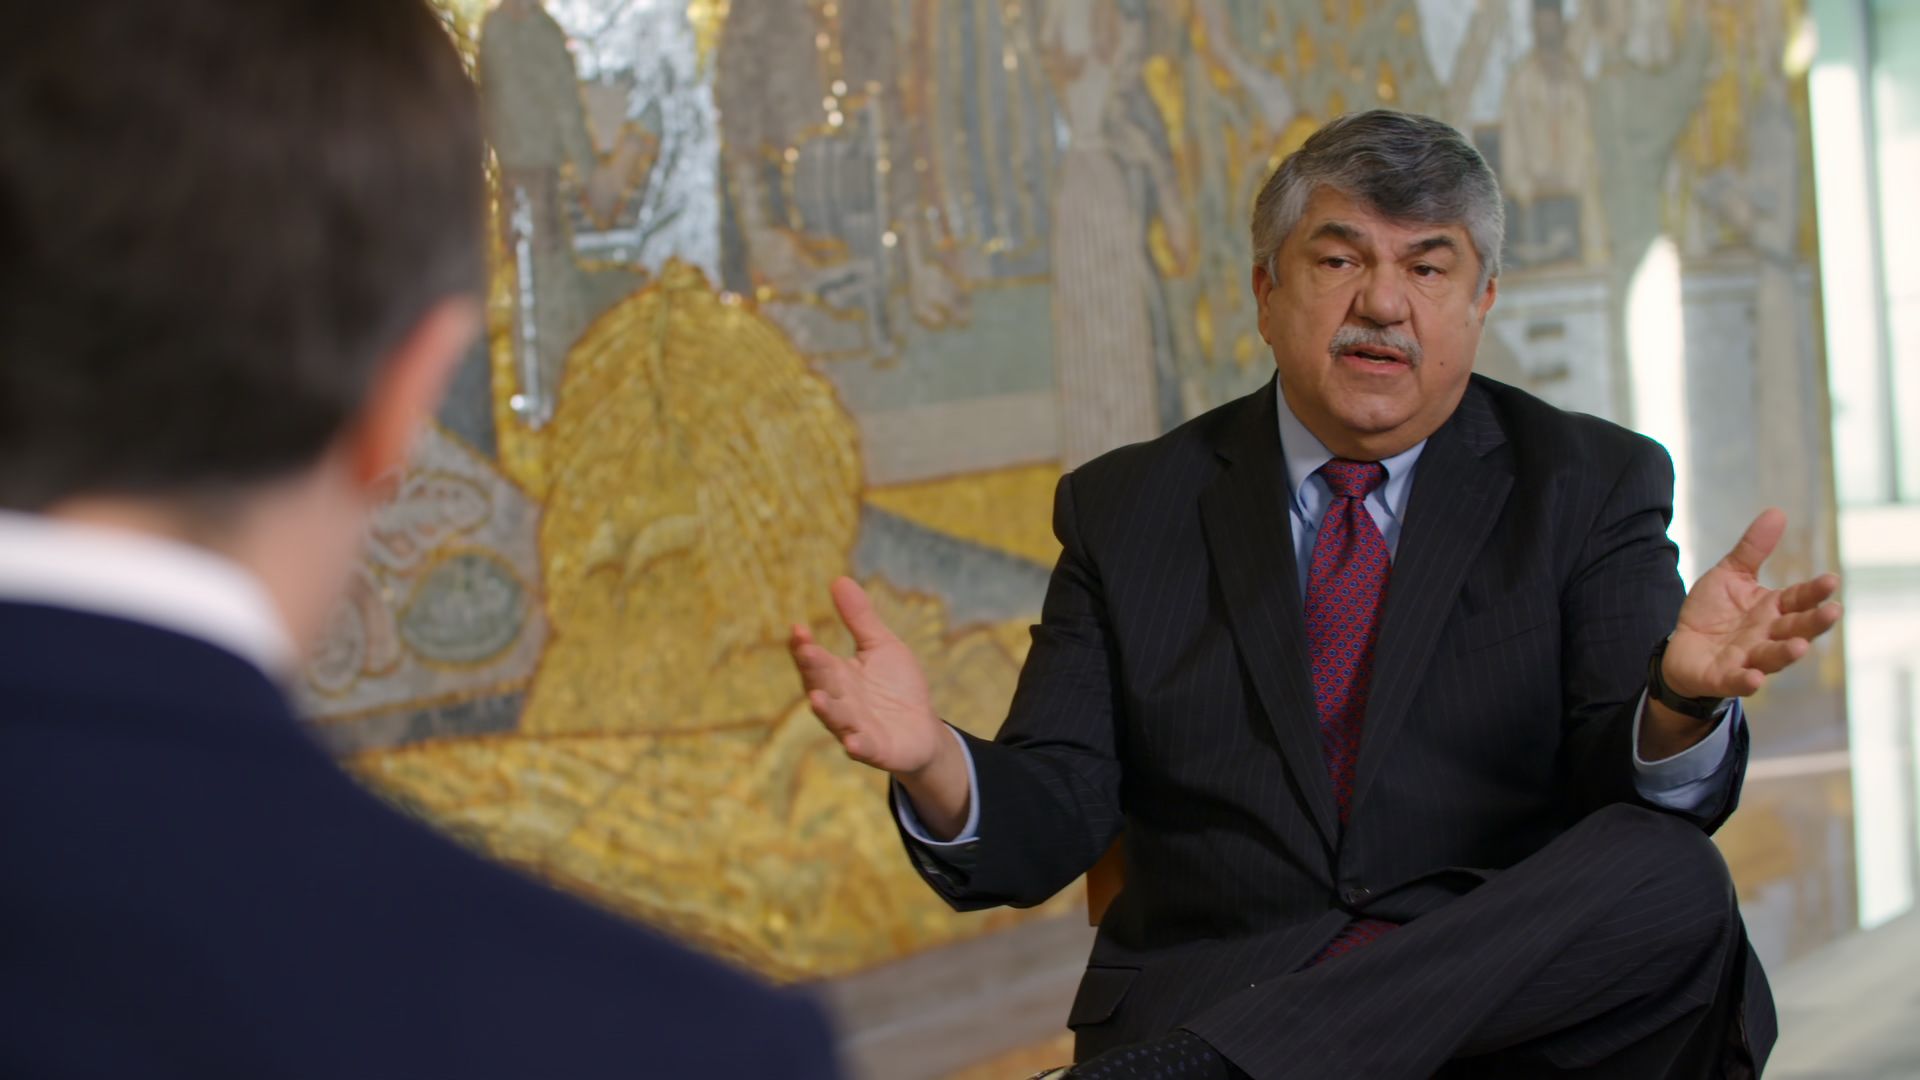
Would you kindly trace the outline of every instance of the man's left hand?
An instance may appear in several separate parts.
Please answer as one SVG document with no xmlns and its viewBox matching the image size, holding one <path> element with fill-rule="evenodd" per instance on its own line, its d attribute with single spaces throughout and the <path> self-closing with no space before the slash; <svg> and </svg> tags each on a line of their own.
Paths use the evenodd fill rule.
<svg viewBox="0 0 1920 1080">
<path fill-rule="evenodd" d="M 1663 660 L 1662 677 L 1673 691 L 1685 697 L 1726 698 L 1749 696 L 1763 687 L 1769 677 L 1796 662 L 1810 650 L 1812 641 L 1832 628 L 1841 617 L 1841 605 L 1831 600 L 1840 587 L 1840 577 L 1830 572 L 1776 591 L 1759 583 L 1758 572 L 1785 532 L 1786 516 L 1779 509 L 1768 509 L 1756 518 L 1732 551 L 1698 580 L 1685 599 Z M 1659 730 L 1643 731 L 1643 756 L 1667 756 L 1659 750 L 1677 751 L 1698 740 L 1710 726 L 1657 706 L 1650 710 Z"/>
</svg>

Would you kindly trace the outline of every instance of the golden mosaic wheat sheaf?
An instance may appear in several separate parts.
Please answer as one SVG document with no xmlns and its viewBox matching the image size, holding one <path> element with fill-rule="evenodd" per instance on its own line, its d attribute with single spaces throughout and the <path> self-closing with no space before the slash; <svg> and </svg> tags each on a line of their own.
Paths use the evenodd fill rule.
<svg viewBox="0 0 1920 1080">
<path fill-rule="evenodd" d="M 860 481 L 854 422 L 778 331 L 746 307 L 723 302 L 694 269 L 671 263 L 658 282 L 619 304 L 594 324 L 573 348 L 544 450 L 550 487 L 540 537 L 554 638 L 522 724 L 526 732 L 685 730 L 770 714 L 792 697 L 783 644 L 790 623 L 827 618 L 824 583 L 845 571 L 858 529 Z"/>
</svg>

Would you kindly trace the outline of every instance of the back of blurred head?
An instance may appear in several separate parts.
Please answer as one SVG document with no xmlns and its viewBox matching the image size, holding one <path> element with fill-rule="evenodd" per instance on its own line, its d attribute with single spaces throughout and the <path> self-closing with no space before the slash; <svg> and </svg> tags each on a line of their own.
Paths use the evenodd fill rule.
<svg viewBox="0 0 1920 1080">
<path fill-rule="evenodd" d="M 259 577 L 300 645 L 318 635 L 356 551 L 367 514 L 400 469 L 478 324 L 485 192 L 482 140 L 473 88 L 441 23 L 422 0 L 75 0 L 21 6 L 0 38 L 0 398 L 0 508 L 153 533 L 214 548 Z"/>
</svg>

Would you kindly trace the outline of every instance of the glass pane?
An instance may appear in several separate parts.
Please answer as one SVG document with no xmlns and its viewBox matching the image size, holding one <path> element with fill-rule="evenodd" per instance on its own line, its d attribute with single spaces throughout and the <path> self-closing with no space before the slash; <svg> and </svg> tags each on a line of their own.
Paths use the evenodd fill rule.
<svg viewBox="0 0 1920 1080">
<path fill-rule="evenodd" d="M 1891 349 L 1890 362 L 1899 498 L 1903 501 L 1920 501 L 1920 259 L 1912 258 L 1914 246 L 1920 243 L 1920 200 L 1913 195 L 1920 182 L 1920 6 L 1903 0 L 1882 0 L 1874 5 L 1873 88 L 1878 159 L 1888 327 Z"/>
<path fill-rule="evenodd" d="M 1891 498 L 1892 486 L 1881 331 L 1878 265 L 1865 79 L 1867 52 L 1861 9 L 1853 0 L 1822 0 L 1814 5 L 1819 49 L 1809 79 L 1826 348 L 1833 416 L 1834 463 L 1839 501 L 1844 504 L 1879 504 Z"/>
</svg>

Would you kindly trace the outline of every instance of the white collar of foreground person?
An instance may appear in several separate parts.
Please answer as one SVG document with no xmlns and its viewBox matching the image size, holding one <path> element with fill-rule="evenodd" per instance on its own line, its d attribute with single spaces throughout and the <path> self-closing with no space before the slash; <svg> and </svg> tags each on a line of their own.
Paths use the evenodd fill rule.
<svg viewBox="0 0 1920 1080">
<path fill-rule="evenodd" d="M 34 604 L 119 618 L 160 628 L 201 640 L 241 657 L 274 677 L 283 677 L 294 669 L 297 654 L 290 634 L 263 586 L 237 563 L 200 547 L 132 530 L 71 523 L 39 515 L 0 511 L 0 601 Z"/>
</svg>

